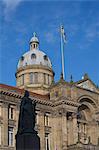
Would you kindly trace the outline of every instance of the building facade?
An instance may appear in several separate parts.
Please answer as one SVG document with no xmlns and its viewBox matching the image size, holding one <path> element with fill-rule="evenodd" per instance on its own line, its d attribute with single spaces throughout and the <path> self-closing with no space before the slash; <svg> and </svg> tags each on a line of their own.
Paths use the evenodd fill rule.
<svg viewBox="0 0 99 150">
<path fill-rule="evenodd" d="M 39 48 L 39 41 L 35 33 L 30 42 L 30 50 L 19 58 L 16 74 L 16 82 L 17 86 L 15 87 L 10 86 L 2 84 L 0 84 L 0 150 L 15 150 L 15 136 L 17 132 L 18 120 L 20 105 L 20 101 L 24 94 L 24 89 L 29 90 L 30 94 L 30 98 L 37 103 L 36 108 L 36 121 L 35 130 L 37 130 L 40 137 L 41 150 L 73 150 L 71 149 L 80 150 L 99 150 L 99 90 L 94 83 L 93 83 L 86 73 L 83 78 L 83 79 L 77 82 L 72 82 L 74 81 L 68 82 L 64 81 L 62 75 L 60 79 L 56 84 L 54 81 L 54 73 L 52 69 L 52 64 L 48 56 L 43 52 Z"/>
</svg>

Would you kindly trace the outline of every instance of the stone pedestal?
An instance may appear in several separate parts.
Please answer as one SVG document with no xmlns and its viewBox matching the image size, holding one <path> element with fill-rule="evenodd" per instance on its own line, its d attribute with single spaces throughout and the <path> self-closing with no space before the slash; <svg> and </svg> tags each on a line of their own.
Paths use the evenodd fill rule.
<svg viewBox="0 0 99 150">
<path fill-rule="evenodd" d="M 31 134 L 33 133 L 25 133 L 21 135 L 19 134 L 16 135 L 16 150 L 40 150 L 40 140 L 39 136 L 35 133 Z"/>
</svg>

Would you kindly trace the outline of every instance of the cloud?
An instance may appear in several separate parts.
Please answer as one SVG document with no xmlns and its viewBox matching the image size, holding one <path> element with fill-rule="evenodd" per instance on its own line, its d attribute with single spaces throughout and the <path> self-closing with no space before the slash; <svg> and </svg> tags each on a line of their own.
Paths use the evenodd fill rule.
<svg viewBox="0 0 99 150">
<path fill-rule="evenodd" d="M 93 23 L 88 27 L 87 28 L 85 32 L 85 35 L 88 41 L 93 41 L 97 38 L 99 38 L 99 21 Z"/>
<path fill-rule="evenodd" d="M 45 34 L 45 38 L 48 43 L 53 43 L 55 41 L 55 37 L 53 33 L 51 32 L 46 32 Z"/>
<path fill-rule="evenodd" d="M 5 20 L 8 20 L 10 15 L 16 8 L 23 0 L 2 0 L 2 1 L 4 5 L 4 14 Z"/>
</svg>

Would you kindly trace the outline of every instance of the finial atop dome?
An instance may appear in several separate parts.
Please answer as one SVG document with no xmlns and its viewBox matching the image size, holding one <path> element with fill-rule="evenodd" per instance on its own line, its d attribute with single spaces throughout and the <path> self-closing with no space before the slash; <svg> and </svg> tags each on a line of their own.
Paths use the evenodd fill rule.
<svg viewBox="0 0 99 150">
<path fill-rule="evenodd" d="M 33 33 L 34 37 L 36 37 L 36 32 Z"/>
<path fill-rule="evenodd" d="M 33 36 L 30 41 L 30 50 L 37 49 L 38 49 L 39 41 L 36 35 L 36 31 L 35 33 L 34 31 Z"/>
</svg>

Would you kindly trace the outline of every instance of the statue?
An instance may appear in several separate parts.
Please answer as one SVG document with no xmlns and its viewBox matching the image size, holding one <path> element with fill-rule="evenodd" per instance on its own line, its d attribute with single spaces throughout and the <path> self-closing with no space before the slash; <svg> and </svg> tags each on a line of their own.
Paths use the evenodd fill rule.
<svg viewBox="0 0 99 150">
<path fill-rule="evenodd" d="M 20 108 L 19 120 L 18 125 L 18 130 L 16 136 L 16 150 L 40 150 L 40 139 L 38 135 L 37 136 L 37 131 L 34 130 L 35 124 L 36 113 L 35 112 L 36 104 L 37 103 L 33 102 L 32 101 L 29 97 L 29 92 L 27 91 L 26 90 L 23 99 L 22 97 Z"/>
<path fill-rule="evenodd" d="M 35 101 L 32 105 L 32 101 L 29 97 L 29 92 L 27 91 L 26 90 L 23 99 L 22 97 L 20 108 L 19 121 L 18 128 L 18 132 L 19 134 L 26 133 L 32 133 L 36 130 L 34 130 L 35 124 L 35 116 L 36 118 L 35 109 L 36 105 Z"/>
</svg>

